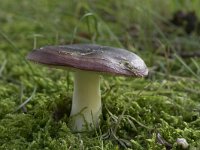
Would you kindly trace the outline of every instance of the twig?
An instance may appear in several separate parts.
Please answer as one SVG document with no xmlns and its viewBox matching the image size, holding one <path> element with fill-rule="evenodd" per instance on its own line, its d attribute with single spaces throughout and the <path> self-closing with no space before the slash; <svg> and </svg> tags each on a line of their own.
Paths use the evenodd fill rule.
<svg viewBox="0 0 200 150">
<path fill-rule="evenodd" d="M 158 131 L 158 133 L 156 135 L 157 142 L 160 144 L 165 146 L 166 148 L 166 150 L 171 150 L 172 148 L 172 144 L 168 143 L 161 135 Z"/>
</svg>

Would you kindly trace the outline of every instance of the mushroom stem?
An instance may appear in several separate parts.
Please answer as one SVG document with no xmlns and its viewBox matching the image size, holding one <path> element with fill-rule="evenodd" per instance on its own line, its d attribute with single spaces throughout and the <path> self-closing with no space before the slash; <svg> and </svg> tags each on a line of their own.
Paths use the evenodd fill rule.
<svg viewBox="0 0 200 150">
<path fill-rule="evenodd" d="M 87 129 L 91 130 L 93 128 L 98 126 L 98 120 L 101 113 L 101 102 L 100 83 L 100 76 L 97 74 L 85 71 L 76 71 L 74 75 L 74 90 L 72 103 L 72 107 L 70 116 L 72 116 L 72 130 L 77 131 L 83 131 Z"/>
</svg>

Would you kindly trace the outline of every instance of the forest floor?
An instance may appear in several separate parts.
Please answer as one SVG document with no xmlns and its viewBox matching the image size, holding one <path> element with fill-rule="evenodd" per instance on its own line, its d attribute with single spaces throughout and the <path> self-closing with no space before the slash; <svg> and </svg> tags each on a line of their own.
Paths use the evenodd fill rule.
<svg viewBox="0 0 200 150">
<path fill-rule="evenodd" d="M 163 149 L 181 149 L 181 143 L 177 143 L 177 138 L 184 138 L 189 145 L 189 149 L 196 150 L 200 149 L 200 30 L 200 1 L 176 1 L 172 0 L 164 1 L 155 0 L 149 1 L 125 0 L 121 1 L 109 0 L 95 1 L 89 0 L 72 1 L 58 0 L 45 0 L 31 1 L 23 0 L 17 1 L 8 0 L 1 1 L 0 10 L 0 149 L 4 150 L 39 149 L 53 149 L 57 150 L 76 149 L 105 149 L 109 150 L 116 149 L 158 150 Z M 73 133 L 69 127 L 69 117 L 73 88 L 73 73 L 66 70 L 52 69 L 27 62 L 26 56 L 33 48 L 37 48 L 47 45 L 69 44 L 72 43 L 93 43 L 128 49 L 143 58 L 149 69 L 149 77 L 141 78 L 133 78 L 102 76 L 101 83 L 103 110 L 100 127 L 94 131 L 82 133 Z"/>
</svg>

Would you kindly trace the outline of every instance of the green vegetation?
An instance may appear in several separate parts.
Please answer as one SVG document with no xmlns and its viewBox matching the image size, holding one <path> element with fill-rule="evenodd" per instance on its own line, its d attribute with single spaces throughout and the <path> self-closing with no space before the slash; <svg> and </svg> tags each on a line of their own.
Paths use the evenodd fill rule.
<svg viewBox="0 0 200 150">
<path fill-rule="evenodd" d="M 173 12 L 179 10 L 186 11 L 194 11 L 200 19 L 200 1 L 178 0 L 161 1 L 157 0 L 125 0 L 121 1 L 111 0 L 94 1 L 80 0 L 69 1 L 59 0 L 37 0 L 33 1 L 21 0 L 6 0 L 1 2 L 0 9 L 0 104 L 0 149 L 4 150 L 19 149 L 57 149 L 61 150 L 68 149 L 105 149 L 109 150 L 116 149 L 147 149 L 160 150 L 170 145 L 174 150 L 180 148 L 176 142 L 176 138 L 185 138 L 190 145 L 189 149 L 195 150 L 200 149 L 200 58 L 194 57 L 181 58 L 181 53 L 186 52 L 191 53 L 200 50 L 200 40 L 197 32 L 188 35 L 184 30 L 169 23 L 173 16 Z M 26 62 L 25 55 L 35 47 L 40 47 L 45 45 L 66 44 L 71 43 L 95 43 L 125 48 L 135 52 L 144 59 L 150 70 L 149 76 L 143 79 L 103 76 L 101 85 L 103 104 L 103 112 L 100 128 L 90 133 L 72 133 L 68 127 L 73 87 L 73 81 L 71 73 L 63 70 L 48 68 Z M 161 139 L 165 140 L 164 144 L 157 138 L 160 133 Z M 20 104 L 27 100 L 26 106 Z"/>
</svg>

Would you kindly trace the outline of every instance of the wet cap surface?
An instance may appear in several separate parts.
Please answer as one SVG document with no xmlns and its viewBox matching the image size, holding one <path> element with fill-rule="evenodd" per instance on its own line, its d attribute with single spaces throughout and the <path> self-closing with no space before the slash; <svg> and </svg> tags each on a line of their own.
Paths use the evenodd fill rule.
<svg viewBox="0 0 200 150">
<path fill-rule="evenodd" d="M 71 45 L 50 46 L 46 46 L 39 49 L 34 50 L 28 54 L 27 59 L 34 62 L 51 66 L 55 66 L 79 69 L 80 70 L 99 72 L 110 74 L 128 76 L 136 76 L 140 77 L 148 75 L 148 70 L 144 62 L 140 57 L 133 53 L 124 49 L 116 48 L 107 46 L 103 46 L 91 44 L 73 44 Z"/>
</svg>

